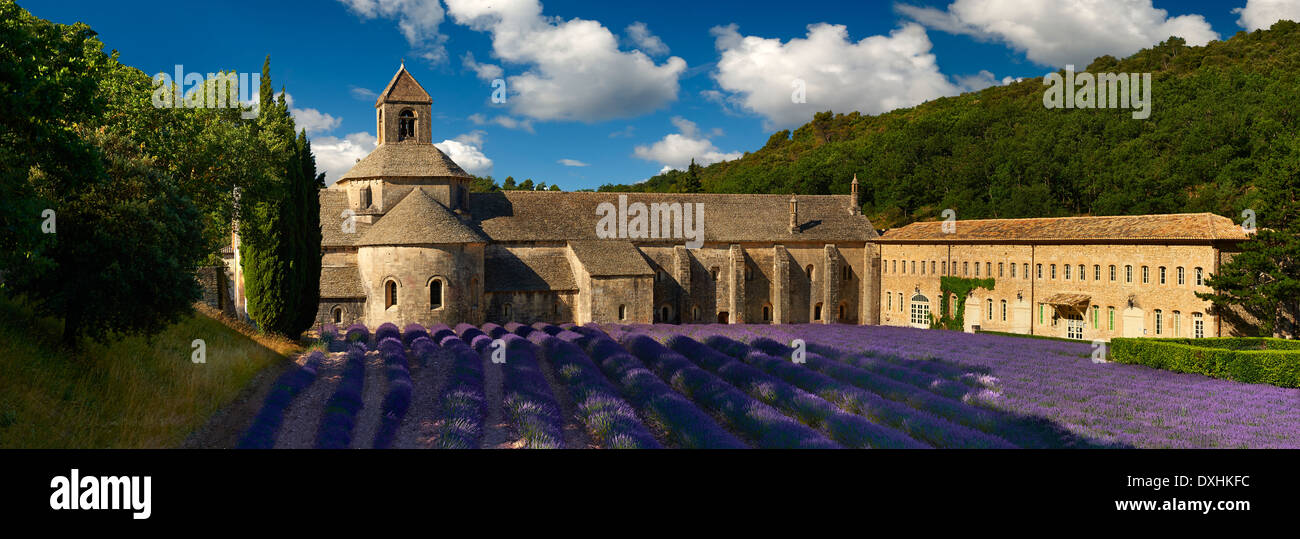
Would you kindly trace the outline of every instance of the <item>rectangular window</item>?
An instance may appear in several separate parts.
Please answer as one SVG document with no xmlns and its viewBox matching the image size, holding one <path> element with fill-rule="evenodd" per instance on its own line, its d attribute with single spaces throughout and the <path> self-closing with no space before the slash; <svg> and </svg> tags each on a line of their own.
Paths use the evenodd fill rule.
<svg viewBox="0 0 1300 539">
<path fill-rule="evenodd" d="M 1025 278 L 1029 278 L 1030 272 L 1028 263 L 1024 263 L 1023 268 L 1023 274 Z"/>
<path fill-rule="evenodd" d="M 1039 325 L 1043 324 L 1044 320 L 1044 304 L 1039 303 Z"/>
<path fill-rule="evenodd" d="M 980 276 L 980 264 L 977 262 L 975 265 L 975 276 L 978 277 Z"/>
<path fill-rule="evenodd" d="M 932 260 L 930 263 L 930 270 L 931 274 L 934 274 L 936 269 L 936 262 Z"/>
<path fill-rule="evenodd" d="M 1010 264 L 1010 277 L 1015 279 L 1016 275 L 1016 265 L 1017 264 L 1014 263 Z"/>
<path fill-rule="evenodd" d="M 892 310 L 893 308 L 893 296 L 892 292 L 886 292 L 887 306 L 887 310 Z"/>
<path fill-rule="evenodd" d="M 1181 337 L 1181 313 L 1178 311 L 1172 311 L 1173 335 L 1175 337 Z"/>
<path fill-rule="evenodd" d="M 1113 331 L 1115 326 L 1114 321 L 1115 323 L 1115 308 L 1112 306 L 1108 308 L 1108 330 Z"/>
<path fill-rule="evenodd" d="M 895 273 L 896 274 L 898 270 L 897 265 L 897 260 L 893 260 L 893 265 L 891 273 Z"/>
<path fill-rule="evenodd" d="M 1113 282 L 1114 281 L 1116 280 L 1116 266 L 1114 265 L 1110 265 L 1109 268 L 1109 280 Z"/>
<path fill-rule="evenodd" d="M 1197 267 L 1199 268 L 1195 268 L 1195 286 L 1203 286 L 1203 273 L 1202 268 Z"/>
<path fill-rule="evenodd" d="M 1007 304 L 1006 300 L 1002 300 L 1000 306 L 1001 304 L 1001 320 L 1005 322 L 1007 319 Z"/>
<path fill-rule="evenodd" d="M 999 278 L 1003 277 L 1004 267 L 1004 263 L 1000 262 L 999 261 L 998 268 L 998 276 Z"/>
<path fill-rule="evenodd" d="M 1130 264 L 1125 266 L 1126 274 L 1126 278 L 1125 283 L 1133 283 L 1133 268 Z"/>
<path fill-rule="evenodd" d="M 925 261 L 922 261 L 920 266 L 921 270 L 920 272 L 923 276 L 926 272 L 926 265 Z"/>
<path fill-rule="evenodd" d="M 986 319 L 993 320 L 994 313 L 993 312 L 993 302 L 991 298 L 986 301 L 987 313 Z"/>
<path fill-rule="evenodd" d="M 1057 277 L 1056 264 L 1051 264 L 1050 267 L 1050 279 L 1055 280 Z"/>
<path fill-rule="evenodd" d="M 1069 280 L 1071 275 L 1071 266 L 1067 264 L 1063 266 L 1063 276 L 1064 280 Z"/>
<path fill-rule="evenodd" d="M 969 262 L 963 262 L 962 271 L 963 276 L 968 276 L 969 274 Z"/>
<path fill-rule="evenodd" d="M 911 261 L 911 272 L 912 274 L 916 274 L 916 261 L 912 260 L 914 261 Z"/>
<path fill-rule="evenodd" d="M 1201 313 L 1193 313 L 1193 334 L 1194 338 L 1204 338 L 1204 322 Z"/>
<path fill-rule="evenodd" d="M 986 262 L 985 265 L 985 274 L 990 277 L 992 276 L 992 266 L 991 262 Z"/>
<path fill-rule="evenodd" d="M 1079 280 L 1086 280 L 1086 273 L 1084 265 L 1080 264 L 1078 267 L 1078 276 Z"/>
<path fill-rule="evenodd" d="M 1098 317 L 1099 310 L 1099 306 L 1094 305 L 1091 310 L 1092 320 L 1092 325 L 1095 330 L 1099 327 L 1099 315 Z"/>
<path fill-rule="evenodd" d="M 1094 265 L 1094 280 L 1096 281 L 1100 281 L 1101 279 L 1101 272 L 1100 274 L 1101 266 L 1099 265 Z"/>
<path fill-rule="evenodd" d="M 1162 330 L 1163 314 L 1161 310 L 1158 309 L 1154 311 L 1154 329 L 1156 335 L 1162 335 Z"/>
<path fill-rule="evenodd" d="M 1177 283 L 1180 287 L 1185 284 L 1185 273 L 1184 268 L 1180 266 L 1181 267 L 1177 267 L 1176 274 L 1177 272 Z"/>
<path fill-rule="evenodd" d="M 1144 265 L 1141 269 L 1142 269 L 1142 284 L 1149 284 L 1149 267 Z"/>
<path fill-rule="evenodd" d="M 946 260 L 941 263 L 941 268 L 943 272 L 943 274 L 947 275 L 948 274 L 948 270 L 947 266 L 948 262 Z"/>
<path fill-rule="evenodd" d="M 1043 277 L 1042 264 L 1037 264 L 1036 267 L 1037 279 L 1041 280 Z"/>
</svg>

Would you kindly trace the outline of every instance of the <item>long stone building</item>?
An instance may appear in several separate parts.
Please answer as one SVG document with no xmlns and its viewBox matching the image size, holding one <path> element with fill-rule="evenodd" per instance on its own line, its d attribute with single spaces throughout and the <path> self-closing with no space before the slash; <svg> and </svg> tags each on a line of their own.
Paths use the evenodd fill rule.
<svg viewBox="0 0 1300 539">
<path fill-rule="evenodd" d="M 931 315 L 939 315 L 942 276 L 993 280 L 993 288 L 975 288 L 966 300 L 963 315 L 964 328 L 1105 341 L 1113 337 L 1212 337 L 1233 333 L 1195 293 L 1211 291 L 1205 282 L 1248 235 L 1228 218 L 1207 213 L 1191 214 L 918 222 L 890 231 L 878 239 L 881 262 L 881 324 L 929 328 Z M 949 297 L 949 304 L 955 312 L 956 297 Z"/>
<path fill-rule="evenodd" d="M 1228 219 L 1210 214 L 919 222 L 879 235 L 860 211 L 856 176 L 849 195 L 816 196 L 503 191 L 470 193 L 470 175 L 432 144 L 431 97 L 403 67 L 375 102 L 378 147 L 320 194 L 323 255 L 318 323 L 344 324 L 497 322 L 838 323 L 930 327 L 939 316 L 942 276 L 993 279 L 992 289 L 976 288 L 967 299 L 962 315 L 966 328 L 1087 339 L 1123 336 L 1217 336 L 1232 333 L 1195 294 L 1246 234 Z M 243 307 L 237 236 L 227 261 L 236 310 Z"/>
<path fill-rule="evenodd" d="M 318 321 L 339 324 L 498 322 L 670 322 L 875 323 L 875 276 L 869 244 L 878 236 L 859 209 L 855 185 L 852 195 L 820 196 L 558 192 L 511 191 L 471 194 L 468 174 L 432 144 L 430 96 L 403 67 L 376 101 L 378 147 L 320 195 L 324 253 Z"/>
</svg>

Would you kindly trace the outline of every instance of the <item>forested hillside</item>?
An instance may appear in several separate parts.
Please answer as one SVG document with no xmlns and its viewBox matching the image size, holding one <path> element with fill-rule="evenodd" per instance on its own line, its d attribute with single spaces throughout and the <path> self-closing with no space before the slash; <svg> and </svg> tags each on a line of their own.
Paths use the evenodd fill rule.
<svg viewBox="0 0 1300 539">
<path fill-rule="evenodd" d="M 879 115 L 819 113 L 799 129 L 774 133 L 763 147 L 736 160 L 699 168 L 694 173 L 671 171 L 635 185 L 606 185 L 601 190 L 684 191 L 696 186 L 706 192 L 845 194 L 855 172 L 862 184 L 863 210 L 881 228 L 937 217 L 946 208 L 955 208 L 960 219 L 1099 214 L 1132 214 L 1209 211 L 1235 217 L 1255 202 L 1257 173 L 1271 160 L 1285 158 L 1297 127 L 1297 108 L 1300 103 L 1300 25 L 1283 20 L 1269 30 L 1245 33 L 1201 47 L 1188 47 L 1177 37 L 1122 60 L 1107 56 L 1096 59 L 1086 71 L 1154 74 L 1150 119 L 1137 120 L 1125 109 L 1046 109 L 1043 104 L 1044 85 L 1041 77 L 943 99 Z"/>
</svg>

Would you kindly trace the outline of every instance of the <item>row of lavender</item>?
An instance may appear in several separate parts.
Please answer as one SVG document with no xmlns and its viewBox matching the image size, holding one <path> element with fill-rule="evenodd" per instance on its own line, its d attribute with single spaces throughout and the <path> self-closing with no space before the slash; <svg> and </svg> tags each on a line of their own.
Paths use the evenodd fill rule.
<svg viewBox="0 0 1300 539">
<path fill-rule="evenodd" d="M 719 325 L 683 326 L 660 325 L 604 326 L 612 334 L 637 333 L 664 341 L 677 334 L 704 340 L 717 335 L 744 342 L 784 360 L 785 370 L 792 366 L 790 344 L 799 339 L 807 342 L 807 369 L 872 391 L 900 403 L 915 388 L 992 413 L 992 432 L 1020 446 L 1043 447 L 1295 448 L 1300 446 L 1300 390 L 1230 381 L 1128 365 L 1093 362 L 1091 343 L 1019 338 L 1007 336 L 876 326 L 817 325 Z M 965 416 L 966 408 L 952 408 L 953 416 L 935 413 L 981 430 Z"/>
</svg>

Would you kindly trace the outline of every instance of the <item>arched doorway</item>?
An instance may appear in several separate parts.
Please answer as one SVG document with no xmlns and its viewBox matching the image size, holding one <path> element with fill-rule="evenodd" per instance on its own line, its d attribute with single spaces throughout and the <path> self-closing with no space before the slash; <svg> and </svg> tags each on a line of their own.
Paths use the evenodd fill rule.
<svg viewBox="0 0 1300 539">
<path fill-rule="evenodd" d="M 718 323 L 725 324 L 729 323 L 728 318 L 729 320 L 729 313 L 726 311 L 719 311 L 717 318 Z"/>
</svg>

